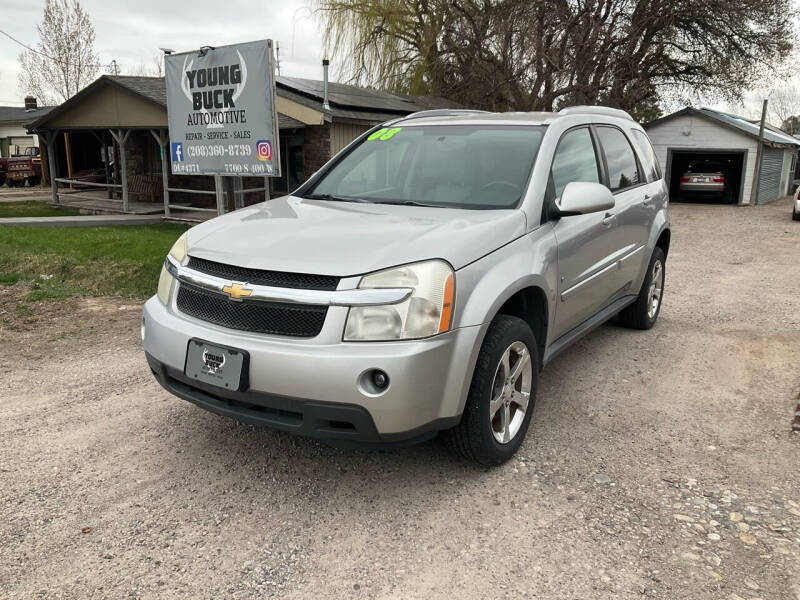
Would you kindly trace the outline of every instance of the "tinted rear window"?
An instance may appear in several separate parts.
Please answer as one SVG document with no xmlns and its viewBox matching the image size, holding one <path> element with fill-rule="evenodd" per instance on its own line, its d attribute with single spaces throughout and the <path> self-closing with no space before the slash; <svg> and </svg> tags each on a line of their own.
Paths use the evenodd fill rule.
<svg viewBox="0 0 800 600">
<path fill-rule="evenodd" d="M 605 155 L 608 170 L 609 186 L 612 191 L 618 191 L 640 183 L 638 168 L 633 150 L 628 140 L 621 130 L 615 128 L 602 126 L 597 129 L 599 138 Z"/>
<path fill-rule="evenodd" d="M 648 181 L 654 181 L 661 178 L 661 169 L 657 157 L 650 141 L 646 134 L 639 130 L 633 130 L 633 139 L 639 151 L 639 156 L 646 174 Z"/>
</svg>

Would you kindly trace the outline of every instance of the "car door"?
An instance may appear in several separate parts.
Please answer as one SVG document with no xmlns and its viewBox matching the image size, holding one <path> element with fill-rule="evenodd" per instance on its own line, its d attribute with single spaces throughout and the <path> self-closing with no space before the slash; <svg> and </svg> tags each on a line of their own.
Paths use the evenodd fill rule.
<svg viewBox="0 0 800 600">
<path fill-rule="evenodd" d="M 647 178 L 642 168 L 629 138 L 621 129 L 612 125 L 597 125 L 595 131 L 601 148 L 607 176 L 607 184 L 614 195 L 616 225 L 614 229 L 615 244 L 619 249 L 619 268 L 614 274 L 615 284 L 614 297 L 638 293 L 638 289 L 634 289 L 641 271 L 649 234 L 649 225 L 652 220 L 646 216 L 649 212 L 644 203 L 649 200 Z"/>
<path fill-rule="evenodd" d="M 572 330 L 608 304 L 618 288 L 617 265 L 621 248 L 620 239 L 616 231 L 616 219 L 614 209 L 590 214 L 560 217 L 554 222 L 553 229 L 558 247 L 558 294 L 554 324 L 554 340 Z M 559 141 L 553 160 L 548 191 L 549 200 L 557 205 L 562 191 L 568 183 L 575 181 L 603 183 L 605 179 L 599 157 L 597 142 L 589 126 L 582 126 L 566 131 Z"/>
</svg>

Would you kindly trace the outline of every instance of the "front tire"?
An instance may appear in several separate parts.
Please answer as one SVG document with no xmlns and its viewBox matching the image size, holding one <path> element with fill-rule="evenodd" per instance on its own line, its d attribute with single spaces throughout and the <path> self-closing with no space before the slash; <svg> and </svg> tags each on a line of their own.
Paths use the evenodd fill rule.
<svg viewBox="0 0 800 600">
<path fill-rule="evenodd" d="M 514 455 L 524 440 L 533 413 L 539 368 L 538 350 L 535 338 L 528 324 L 523 319 L 499 314 L 490 325 L 480 350 L 463 414 L 459 425 L 444 433 L 448 443 L 457 454 L 483 466 L 501 465 Z"/>
<path fill-rule="evenodd" d="M 665 267 L 666 257 L 662 248 L 656 247 L 652 255 L 645 278 L 636 301 L 624 309 L 619 314 L 619 321 L 623 326 L 643 330 L 647 330 L 653 327 L 659 315 L 662 302 L 665 279 Z"/>
<path fill-rule="evenodd" d="M 796 221 L 800 221 L 800 214 L 795 207 L 794 209 L 793 207 L 792 219 Z"/>
</svg>

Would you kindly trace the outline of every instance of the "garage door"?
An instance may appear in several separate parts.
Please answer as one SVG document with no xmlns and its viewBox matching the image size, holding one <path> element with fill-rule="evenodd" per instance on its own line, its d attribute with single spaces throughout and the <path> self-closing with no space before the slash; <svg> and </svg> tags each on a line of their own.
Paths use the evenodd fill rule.
<svg viewBox="0 0 800 600">
<path fill-rule="evenodd" d="M 782 173 L 783 159 L 784 149 L 765 147 L 762 156 L 762 165 L 761 163 L 757 200 L 759 204 L 772 201 L 780 197 L 780 185 Z"/>
</svg>

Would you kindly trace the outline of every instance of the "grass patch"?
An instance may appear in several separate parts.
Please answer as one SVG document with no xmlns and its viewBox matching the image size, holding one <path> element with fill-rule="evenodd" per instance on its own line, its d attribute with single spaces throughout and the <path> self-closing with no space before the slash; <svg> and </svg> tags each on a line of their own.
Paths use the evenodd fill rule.
<svg viewBox="0 0 800 600">
<path fill-rule="evenodd" d="M 32 200 L 30 201 L 0 203 L 0 218 L 19 217 L 38 217 L 61 216 L 68 216 L 81 214 L 77 211 L 68 209 L 61 209 L 55 208 L 44 202 Z"/>
<path fill-rule="evenodd" d="M 155 293 L 159 272 L 165 257 L 175 240 L 189 227 L 177 224 L 158 224 L 139 226 L 73 227 L 40 227 L 6 226 L 0 227 L 0 284 L 13 284 L 19 281 L 31 282 L 26 299 L 62 298 L 79 295 L 118 295 L 144 299 Z"/>
</svg>

